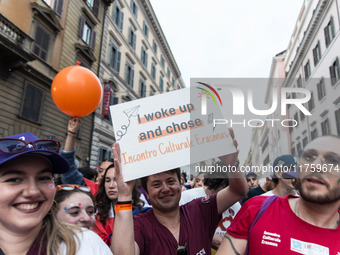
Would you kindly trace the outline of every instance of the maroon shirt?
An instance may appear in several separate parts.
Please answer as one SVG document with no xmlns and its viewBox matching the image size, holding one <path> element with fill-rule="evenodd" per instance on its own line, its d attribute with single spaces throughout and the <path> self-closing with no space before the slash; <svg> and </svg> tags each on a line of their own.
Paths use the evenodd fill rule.
<svg viewBox="0 0 340 255">
<path fill-rule="evenodd" d="M 178 246 L 186 246 L 189 254 L 211 254 L 211 249 L 212 239 L 221 217 L 217 212 L 216 193 L 210 197 L 196 199 L 180 207 L 180 227 L 179 244 L 169 230 L 159 222 L 154 215 L 153 210 L 134 216 L 134 222 L 135 240 L 139 246 L 141 255 L 151 255 L 158 254 L 171 255 L 176 254 Z"/>
</svg>

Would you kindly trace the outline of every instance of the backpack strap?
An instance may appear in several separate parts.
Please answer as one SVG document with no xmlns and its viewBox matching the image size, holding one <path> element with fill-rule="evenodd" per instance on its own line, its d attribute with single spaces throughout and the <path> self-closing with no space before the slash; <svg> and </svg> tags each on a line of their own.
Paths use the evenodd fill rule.
<svg viewBox="0 0 340 255">
<path fill-rule="evenodd" d="M 269 197 L 265 199 L 260 208 L 249 230 L 248 235 L 247 245 L 245 253 L 245 255 L 248 255 L 249 245 L 249 240 L 250 234 L 252 229 L 256 223 L 260 218 L 263 214 L 268 208 L 279 196 L 275 195 L 271 196 L 269 196 Z"/>
</svg>

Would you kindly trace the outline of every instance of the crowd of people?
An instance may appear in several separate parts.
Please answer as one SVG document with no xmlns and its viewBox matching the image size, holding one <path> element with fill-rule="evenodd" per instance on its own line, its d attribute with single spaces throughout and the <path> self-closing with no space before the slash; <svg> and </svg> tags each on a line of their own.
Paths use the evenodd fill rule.
<svg viewBox="0 0 340 255">
<path fill-rule="evenodd" d="M 120 144 L 115 142 L 112 149 L 113 157 L 102 161 L 96 170 L 89 167 L 78 167 L 76 161 L 76 137 L 81 125 L 81 118 L 73 118 L 68 122 L 66 139 L 62 147 L 58 141 L 40 139 L 31 133 L 18 134 L 0 139 L 0 254 L 36 254 L 41 255 L 70 254 L 170 254 L 184 255 L 223 254 L 340 254 L 339 228 L 340 188 L 340 136 L 323 136 L 310 141 L 297 157 L 287 154 L 278 156 L 273 162 L 273 171 L 261 180 L 257 172 L 231 171 L 227 173 L 197 173 L 191 182 L 179 168 L 172 169 L 135 180 L 124 182 L 122 174 Z M 238 166 L 237 141 L 232 130 L 229 131 L 237 152 L 219 158 L 215 166 Z"/>
</svg>

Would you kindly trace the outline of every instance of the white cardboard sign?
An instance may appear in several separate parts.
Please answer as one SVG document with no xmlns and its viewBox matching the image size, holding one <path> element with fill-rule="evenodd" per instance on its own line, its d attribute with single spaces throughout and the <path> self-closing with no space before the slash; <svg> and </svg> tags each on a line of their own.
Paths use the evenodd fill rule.
<svg viewBox="0 0 340 255">
<path fill-rule="evenodd" d="M 201 101 L 200 94 L 202 91 L 196 88 L 187 88 L 150 97 L 111 106 L 110 109 L 116 140 L 120 143 L 121 151 L 122 169 L 124 180 L 128 181 L 201 161 L 235 152 L 235 150 L 226 125 L 218 125 L 214 128 L 212 120 L 219 117 L 223 118 L 219 107 L 210 98 L 206 99 L 208 112 L 205 116 L 201 114 Z"/>
</svg>

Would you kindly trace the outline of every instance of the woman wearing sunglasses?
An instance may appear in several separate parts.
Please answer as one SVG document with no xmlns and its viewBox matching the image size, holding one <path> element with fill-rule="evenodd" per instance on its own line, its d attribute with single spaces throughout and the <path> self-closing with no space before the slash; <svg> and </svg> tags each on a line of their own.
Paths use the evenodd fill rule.
<svg viewBox="0 0 340 255">
<path fill-rule="evenodd" d="M 56 254 L 76 255 L 89 254 L 112 254 L 108 248 L 96 234 L 91 231 L 63 223 L 56 219 L 52 206 L 54 201 L 55 189 L 53 174 L 61 174 L 67 172 L 69 168 L 67 161 L 63 157 L 58 154 L 59 143 L 51 140 L 41 140 L 30 133 L 26 133 L 0 139 L 0 246 L 4 254 L 26 254 L 31 255 L 36 254 L 41 255 L 45 254 L 49 255 Z"/>
<path fill-rule="evenodd" d="M 76 185 L 71 185 L 65 184 L 63 185 L 58 185 L 56 189 L 55 201 L 54 205 L 56 216 L 58 220 L 72 224 L 78 225 L 80 227 L 86 228 L 92 230 L 94 226 L 95 222 L 95 217 L 96 209 L 94 205 L 92 196 L 90 192 L 90 188 L 86 186 Z"/>
</svg>

